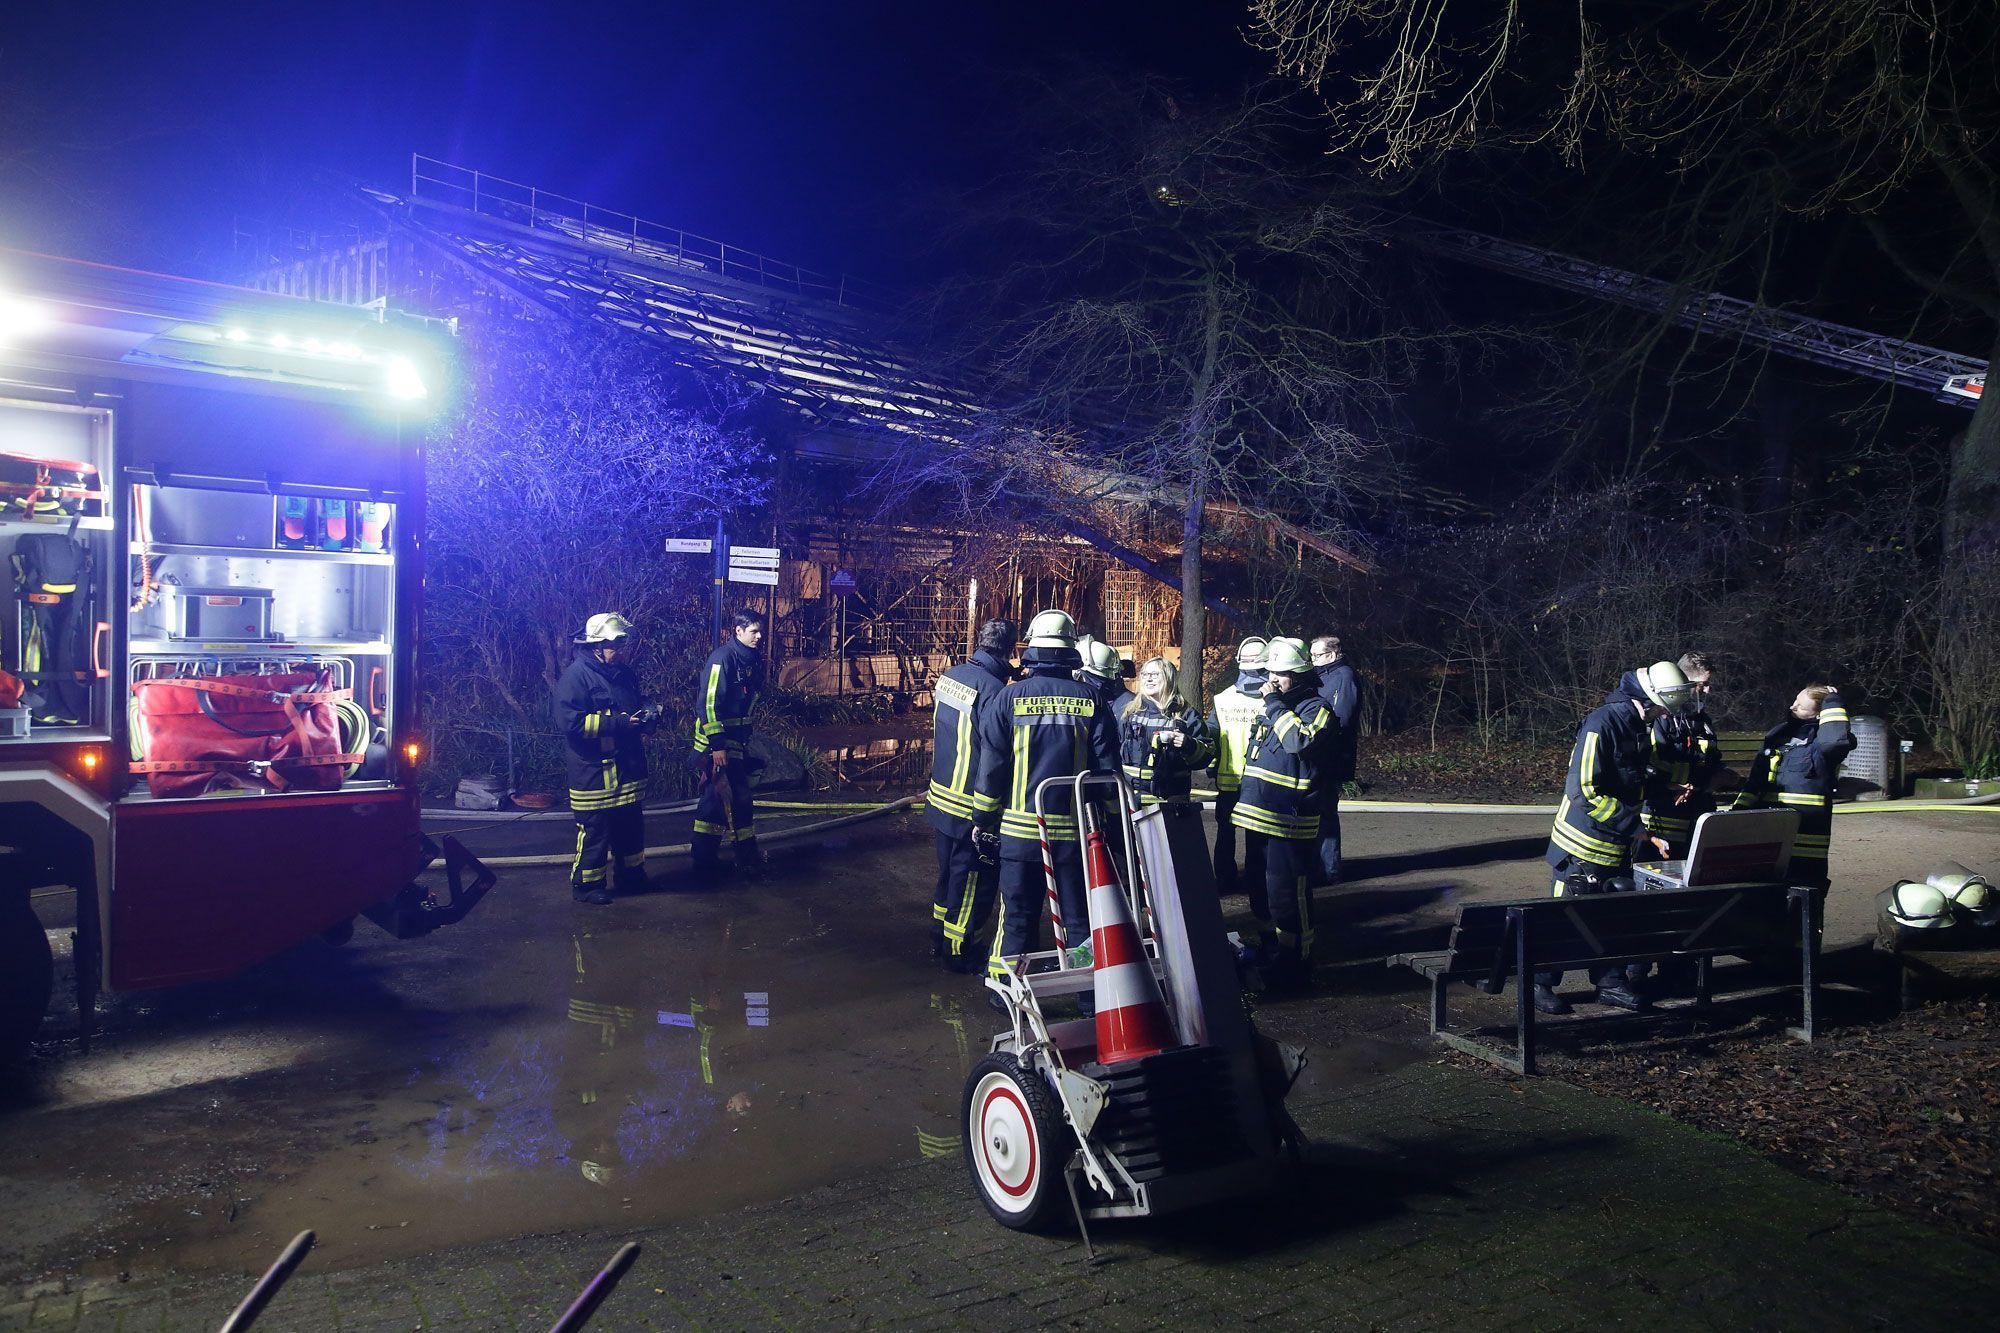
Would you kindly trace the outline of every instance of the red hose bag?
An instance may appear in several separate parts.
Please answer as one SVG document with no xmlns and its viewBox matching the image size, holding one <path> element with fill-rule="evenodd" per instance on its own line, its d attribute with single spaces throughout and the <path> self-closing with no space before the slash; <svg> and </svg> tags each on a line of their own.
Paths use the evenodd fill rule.
<svg viewBox="0 0 2000 1333">
<path fill-rule="evenodd" d="M 347 765 L 359 763 L 364 756 L 342 752 L 335 702 L 351 695 L 350 690 L 332 688 L 329 672 L 307 671 L 278 674 L 172 678 L 139 681 L 133 685 L 144 758 L 129 765 L 132 772 L 145 775 L 151 794 L 158 797 L 196 796 L 222 788 L 285 790 L 336 790 L 342 785 Z"/>
</svg>

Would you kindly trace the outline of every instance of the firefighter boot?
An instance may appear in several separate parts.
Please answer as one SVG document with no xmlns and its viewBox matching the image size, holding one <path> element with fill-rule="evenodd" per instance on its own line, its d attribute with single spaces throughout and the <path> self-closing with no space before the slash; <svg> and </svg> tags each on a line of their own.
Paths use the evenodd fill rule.
<svg viewBox="0 0 2000 1333">
<path fill-rule="evenodd" d="M 1305 989 L 1311 982 L 1311 968 L 1298 943 L 1286 937 L 1287 932 L 1280 931 L 1269 961 L 1261 967 L 1266 990 L 1274 994 L 1295 993 Z"/>
<path fill-rule="evenodd" d="M 1640 1011 L 1651 1007 L 1650 1001 L 1629 983 L 1622 967 L 1606 972 L 1597 979 L 1596 998 L 1598 1003 L 1630 1011 Z"/>
</svg>

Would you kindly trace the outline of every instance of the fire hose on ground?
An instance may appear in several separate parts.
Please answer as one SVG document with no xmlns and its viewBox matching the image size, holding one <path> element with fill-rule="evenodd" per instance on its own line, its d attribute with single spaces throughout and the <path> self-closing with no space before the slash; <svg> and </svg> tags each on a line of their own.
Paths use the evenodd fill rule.
<svg viewBox="0 0 2000 1333">
<path fill-rule="evenodd" d="M 1433 802 L 1356 801 L 1342 803 L 1344 809 L 1356 813 L 1446 813 L 1533 815 L 1553 814 L 1555 806 Z M 919 805 L 925 797 L 915 794 L 829 820 L 778 830 L 759 836 L 760 843 L 771 845 L 840 828 Z M 1955 801 L 1873 803 L 1836 807 L 1836 813 L 1890 813 L 1963 810 L 2000 805 L 2000 796 L 1984 796 Z M 485 857 L 481 861 L 489 867 L 522 867 L 568 865 L 574 860 L 574 852 L 565 853 Z M 765 808 L 852 808 L 852 803 L 758 802 Z M 647 857 L 676 855 L 691 852 L 691 843 L 681 843 L 645 848 Z M 670 813 L 693 807 L 691 801 L 684 806 L 668 807 L 655 813 Z"/>
<path fill-rule="evenodd" d="M 911 807 L 923 799 L 922 794 L 915 794 L 889 802 L 870 806 L 860 812 L 810 824 L 776 830 L 768 834 L 759 834 L 759 844 L 770 845 L 841 828 Z M 495 868 L 569 865 L 575 860 L 575 852 L 565 853 L 487 857 L 482 858 L 483 864 Z M 690 843 L 645 848 L 647 858 L 688 853 L 691 849 Z"/>
</svg>

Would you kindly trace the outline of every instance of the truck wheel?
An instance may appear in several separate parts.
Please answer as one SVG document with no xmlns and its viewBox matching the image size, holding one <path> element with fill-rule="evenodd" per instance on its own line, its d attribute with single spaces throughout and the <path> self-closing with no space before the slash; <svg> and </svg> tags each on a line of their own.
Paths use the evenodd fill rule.
<svg viewBox="0 0 2000 1333">
<path fill-rule="evenodd" d="M 25 1055 L 47 1009 L 53 983 L 53 958 L 45 930 L 24 893 L 0 897 L 0 1065 L 12 1063 Z"/>
<path fill-rule="evenodd" d="M 1071 1155 L 1068 1130 L 1048 1086 L 1038 1074 L 1024 1071 L 1013 1054 L 999 1053 L 982 1058 L 968 1074 L 963 1116 L 966 1161 L 973 1181 L 990 1213 L 1003 1225 L 1015 1230 L 1044 1230 L 1054 1222 L 1066 1194 L 1061 1176 Z"/>
</svg>

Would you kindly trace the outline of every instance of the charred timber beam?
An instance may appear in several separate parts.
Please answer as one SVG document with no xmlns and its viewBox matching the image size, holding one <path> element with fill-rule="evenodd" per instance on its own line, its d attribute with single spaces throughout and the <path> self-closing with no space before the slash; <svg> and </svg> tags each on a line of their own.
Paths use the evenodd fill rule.
<svg viewBox="0 0 2000 1333">
<path fill-rule="evenodd" d="M 1186 595 L 1179 574 L 1168 567 L 1117 541 L 1104 532 L 1073 518 L 1061 518 L 1057 521 L 1067 531 L 1123 563 L 1144 573 Z M 1251 624 L 1251 617 L 1215 597 L 1203 595 L 1202 602 L 1207 609 L 1242 625 Z"/>
</svg>

